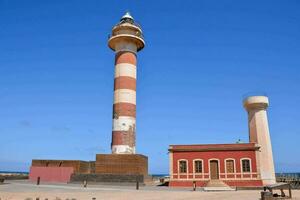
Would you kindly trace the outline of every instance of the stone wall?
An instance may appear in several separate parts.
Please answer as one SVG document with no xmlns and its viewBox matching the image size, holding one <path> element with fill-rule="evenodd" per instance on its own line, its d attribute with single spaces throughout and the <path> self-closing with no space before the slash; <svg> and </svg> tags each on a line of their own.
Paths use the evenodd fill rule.
<svg viewBox="0 0 300 200">
<path fill-rule="evenodd" d="M 70 183 L 71 182 L 82 182 L 84 181 L 98 183 L 136 183 L 137 181 L 141 183 L 145 182 L 144 181 L 144 176 L 142 175 L 138 175 L 120 174 L 72 174 Z"/>
</svg>

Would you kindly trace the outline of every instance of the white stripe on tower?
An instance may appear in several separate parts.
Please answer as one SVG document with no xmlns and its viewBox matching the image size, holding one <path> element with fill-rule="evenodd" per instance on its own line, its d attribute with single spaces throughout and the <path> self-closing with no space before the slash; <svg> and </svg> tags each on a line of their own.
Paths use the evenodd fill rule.
<svg viewBox="0 0 300 200">
<path fill-rule="evenodd" d="M 136 105 L 136 91 L 128 89 L 118 89 L 114 91 L 114 104 L 119 103 L 130 103 Z"/>
<path fill-rule="evenodd" d="M 113 119 L 113 126 L 115 131 L 126 131 L 130 129 L 130 125 L 133 124 L 135 124 L 136 120 L 136 118 L 134 117 L 125 116 L 121 116 L 119 117 L 117 118 L 119 119 Z"/>
<path fill-rule="evenodd" d="M 116 65 L 115 66 L 115 78 L 117 77 L 124 76 L 131 77 L 135 79 L 136 79 L 136 66 L 132 64 L 126 63 L 121 63 Z"/>
</svg>

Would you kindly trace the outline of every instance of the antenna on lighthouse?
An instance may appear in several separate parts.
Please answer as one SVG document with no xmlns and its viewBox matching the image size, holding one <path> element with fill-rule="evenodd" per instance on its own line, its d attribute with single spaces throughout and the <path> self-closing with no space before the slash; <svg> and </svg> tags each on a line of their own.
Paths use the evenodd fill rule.
<svg viewBox="0 0 300 200">
<path fill-rule="evenodd" d="M 129 11 L 125 11 L 127 12 L 122 16 L 121 21 L 124 20 L 128 19 L 133 20 L 134 20 Z"/>
</svg>

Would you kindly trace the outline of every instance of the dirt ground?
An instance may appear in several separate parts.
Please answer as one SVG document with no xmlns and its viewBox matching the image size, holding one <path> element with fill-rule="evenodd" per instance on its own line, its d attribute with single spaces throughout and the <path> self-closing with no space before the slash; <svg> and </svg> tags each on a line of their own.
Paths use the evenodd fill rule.
<svg viewBox="0 0 300 200">
<path fill-rule="evenodd" d="M 92 200 L 114 200 L 167 200 L 219 200 L 258 200 L 260 197 L 260 190 L 254 190 L 233 191 L 213 192 L 204 192 L 199 189 L 196 191 L 192 191 L 191 188 L 173 188 L 149 186 L 141 187 L 137 191 L 134 186 L 111 186 L 95 185 L 84 188 L 80 185 L 70 184 L 42 184 L 38 186 L 27 182 L 10 181 L 0 186 L 0 200 L 37 200 L 35 199 L 44 200 L 46 199 L 51 200 Z M 300 199 L 300 190 L 293 190 L 293 199 Z"/>
</svg>

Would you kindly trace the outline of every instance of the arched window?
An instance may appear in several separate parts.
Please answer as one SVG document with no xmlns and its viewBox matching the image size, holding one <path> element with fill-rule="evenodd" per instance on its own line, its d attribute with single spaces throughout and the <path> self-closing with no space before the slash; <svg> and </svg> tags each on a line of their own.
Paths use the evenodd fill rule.
<svg viewBox="0 0 300 200">
<path fill-rule="evenodd" d="M 235 164 L 233 163 L 235 163 L 233 159 L 229 159 L 227 160 L 226 161 L 226 173 L 234 173 L 235 171 Z"/>
<path fill-rule="evenodd" d="M 194 172 L 197 173 L 202 173 L 203 171 L 202 160 L 195 160 L 194 163 Z"/>
<path fill-rule="evenodd" d="M 179 163 L 179 173 L 187 173 L 187 161 L 185 160 L 180 160 Z"/>
<path fill-rule="evenodd" d="M 247 172 L 245 173 L 251 172 L 251 160 L 249 159 L 242 159 L 241 163 L 242 171 L 243 172 Z"/>
</svg>

